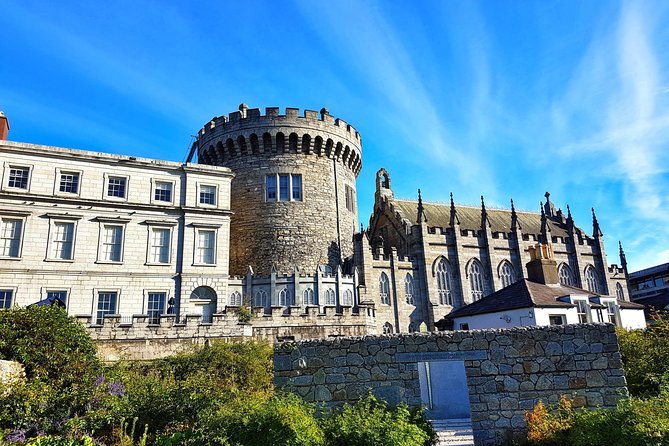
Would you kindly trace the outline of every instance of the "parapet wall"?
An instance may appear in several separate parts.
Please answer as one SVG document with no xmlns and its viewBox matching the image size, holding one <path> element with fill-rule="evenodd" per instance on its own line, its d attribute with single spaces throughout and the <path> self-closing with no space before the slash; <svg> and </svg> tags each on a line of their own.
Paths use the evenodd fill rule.
<svg viewBox="0 0 669 446">
<path fill-rule="evenodd" d="M 263 307 L 253 307 L 253 317 L 249 323 L 240 323 L 236 308 L 228 308 L 225 313 L 214 314 L 210 322 L 204 322 L 201 315 L 187 315 L 179 319 L 176 315 L 161 315 L 158 321 L 154 321 L 146 315 L 137 315 L 127 320 L 118 315 L 106 315 L 102 325 L 91 325 L 91 316 L 78 316 L 77 319 L 88 328 L 89 333 L 98 346 L 98 354 L 104 361 L 113 361 L 121 359 L 146 360 L 167 356 L 215 340 L 260 339 L 275 342 L 287 339 L 295 340 L 341 336 L 360 336 L 370 333 L 376 333 L 374 309 L 360 308 L 358 313 L 353 313 L 350 307 L 312 307 L 302 308 L 298 306 L 289 307 L 273 306 L 268 314 Z"/>
<path fill-rule="evenodd" d="M 474 436 L 477 445 L 501 445 L 511 436 L 526 430 L 524 412 L 531 409 L 539 400 L 556 404 L 560 395 L 568 396 L 576 407 L 614 407 L 620 399 L 628 396 L 614 325 L 590 324 L 545 327 L 523 327 L 501 330 L 486 330 L 374 336 L 282 343 L 274 347 L 275 385 L 297 393 L 306 400 L 321 402 L 331 407 L 353 401 L 370 391 L 394 405 L 403 402 L 411 406 L 426 405 L 426 398 L 421 389 L 429 385 L 419 379 L 419 367 L 446 361 L 459 361 L 464 364 Z M 429 383 L 430 393 L 445 392 L 443 381 Z"/>
</svg>

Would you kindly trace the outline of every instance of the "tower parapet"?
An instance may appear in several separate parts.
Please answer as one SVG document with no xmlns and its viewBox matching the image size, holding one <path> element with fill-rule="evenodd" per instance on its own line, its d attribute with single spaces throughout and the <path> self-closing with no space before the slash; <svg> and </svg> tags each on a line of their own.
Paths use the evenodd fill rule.
<svg viewBox="0 0 669 446">
<path fill-rule="evenodd" d="M 244 275 L 250 265 L 257 274 L 268 275 L 273 271 L 292 274 L 297 267 L 302 273 L 314 274 L 319 266 L 327 265 L 334 270 L 340 265 L 343 258 L 353 255 L 353 237 L 357 223 L 356 179 L 362 167 L 361 137 L 354 127 L 342 120 L 334 117 L 324 108 L 319 112 L 306 110 L 300 115 L 298 108 L 287 108 L 282 116 L 278 107 L 267 107 L 264 115 L 257 109 L 241 104 L 239 110 L 226 116 L 215 117 L 199 131 L 196 144 L 199 163 L 224 166 L 233 170 L 235 174 L 231 187 L 231 208 L 234 213 L 231 220 L 230 274 Z"/>
</svg>

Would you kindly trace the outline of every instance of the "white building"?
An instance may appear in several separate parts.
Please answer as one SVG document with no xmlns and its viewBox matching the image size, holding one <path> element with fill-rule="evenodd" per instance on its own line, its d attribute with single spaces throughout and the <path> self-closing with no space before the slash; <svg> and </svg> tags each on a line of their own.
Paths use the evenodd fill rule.
<svg viewBox="0 0 669 446">
<path fill-rule="evenodd" d="M 590 291 L 559 283 L 557 265 L 550 245 L 538 245 L 530 250 L 531 260 L 527 265 L 529 279 L 522 279 L 498 291 L 451 312 L 437 324 L 442 328 L 450 328 L 458 330 L 471 329 L 506 328 L 515 326 L 576 324 L 581 323 L 610 323 L 629 329 L 645 328 L 644 306 L 610 296 L 597 294 Z"/>
<path fill-rule="evenodd" d="M 28 305 L 44 299 L 61 299 L 71 315 L 91 315 L 93 324 L 100 323 L 106 314 L 119 314 L 128 319 L 135 315 L 144 314 L 154 318 L 164 313 L 203 314 L 205 321 L 226 303 L 228 275 L 231 170 L 226 168 L 197 164 L 186 164 L 12 142 L 1 140 L 0 149 L 0 308 Z"/>
</svg>

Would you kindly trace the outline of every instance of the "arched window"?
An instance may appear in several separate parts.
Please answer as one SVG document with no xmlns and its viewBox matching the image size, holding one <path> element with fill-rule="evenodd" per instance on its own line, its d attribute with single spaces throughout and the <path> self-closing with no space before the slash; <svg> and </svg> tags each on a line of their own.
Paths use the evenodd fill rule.
<svg viewBox="0 0 669 446">
<path fill-rule="evenodd" d="M 291 293 L 290 292 L 287 288 L 282 288 L 278 293 L 278 297 L 279 305 L 284 306 L 288 306 L 292 305 L 291 297 Z"/>
<path fill-rule="evenodd" d="M 559 269 L 559 280 L 562 285 L 573 286 L 575 285 L 571 268 L 567 264 L 563 263 Z"/>
<path fill-rule="evenodd" d="M 616 295 L 617 299 L 622 300 L 624 300 L 624 293 L 623 288 L 620 283 L 617 283 L 616 286 Z"/>
<path fill-rule="evenodd" d="M 236 291 L 230 295 L 229 302 L 230 306 L 241 306 L 242 304 L 242 297 L 240 293 Z"/>
<path fill-rule="evenodd" d="M 332 290 L 331 288 L 326 290 L 325 295 L 325 305 L 328 306 L 332 306 L 336 305 L 335 293 L 333 289 Z"/>
<path fill-rule="evenodd" d="M 594 293 L 599 294 L 599 281 L 597 273 L 593 267 L 590 265 L 586 267 L 585 274 L 586 285 L 588 290 Z"/>
<path fill-rule="evenodd" d="M 268 301 L 268 296 L 266 291 L 264 290 L 258 290 L 255 295 L 254 306 L 259 307 L 267 307 Z"/>
<path fill-rule="evenodd" d="M 413 278 L 412 278 L 411 274 L 407 273 L 405 277 L 405 297 L 406 303 L 411 305 L 415 305 L 414 300 Z"/>
<path fill-rule="evenodd" d="M 388 322 L 386 322 L 383 327 L 383 334 L 392 334 L 393 332 L 393 325 Z"/>
<path fill-rule="evenodd" d="M 390 305 L 389 286 L 389 282 L 388 277 L 385 272 L 382 272 L 379 279 L 379 290 L 380 302 L 383 304 Z"/>
<path fill-rule="evenodd" d="M 516 282 L 515 270 L 509 261 L 503 261 L 499 269 L 499 274 L 502 284 L 503 288 L 507 287 Z"/>
<path fill-rule="evenodd" d="M 347 306 L 352 306 L 353 304 L 353 293 L 352 291 L 347 289 L 344 292 L 342 305 Z"/>
<path fill-rule="evenodd" d="M 308 288 L 303 291 L 303 304 L 306 305 L 315 305 L 314 294 L 313 290 L 312 288 Z"/>
<path fill-rule="evenodd" d="M 451 286 L 450 270 L 448 262 L 445 258 L 441 257 L 436 266 L 435 274 L 437 282 L 437 287 L 439 298 L 439 303 L 442 305 L 453 305 Z"/>
<path fill-rule="evenodd" d="M 472 301 L 476 301 L 482 298 L 484 294 L 483 275 L 483 269 L 481 263 L 475 258 L 471 263 L 469 269 L 470 288 L 471 288 Z"/>
</svg>

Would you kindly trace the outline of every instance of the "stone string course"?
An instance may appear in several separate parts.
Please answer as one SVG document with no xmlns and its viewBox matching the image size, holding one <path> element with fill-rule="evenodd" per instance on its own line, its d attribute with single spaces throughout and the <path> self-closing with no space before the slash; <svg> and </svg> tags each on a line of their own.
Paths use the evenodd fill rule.
<svg viewBox="0 0 669 446">
<path fill-rule="evenodd" d="M 512 329 L 465 331 L 338 338 L 277 344 L 274 352 L 275 384 L 298 394 L 308 401 L 321 402 L 330 407 L 353 401 L 370 391 L 392 404 L 405 403 L 411 406 L 421 406 L 421 398 L 417 362 L 407 362 L 407 357 L 422 361 L 433 352 L 435 357 L 444 356 L 443 352 L 454 352 L 453 357 L 484 358 L 463 360 L 467 378 L 474 435 L 477 445 L 500 445 L 511 436 L 525 430 L 524 412 L 530 409 L 540 400 L 554 405 L 562 394 L 571 398 L 575 407 L 614 407 L 619 400 L 628 396 L 614 325 L 590 324 L 546 327 L 521 327 Z"/>
</svg>

